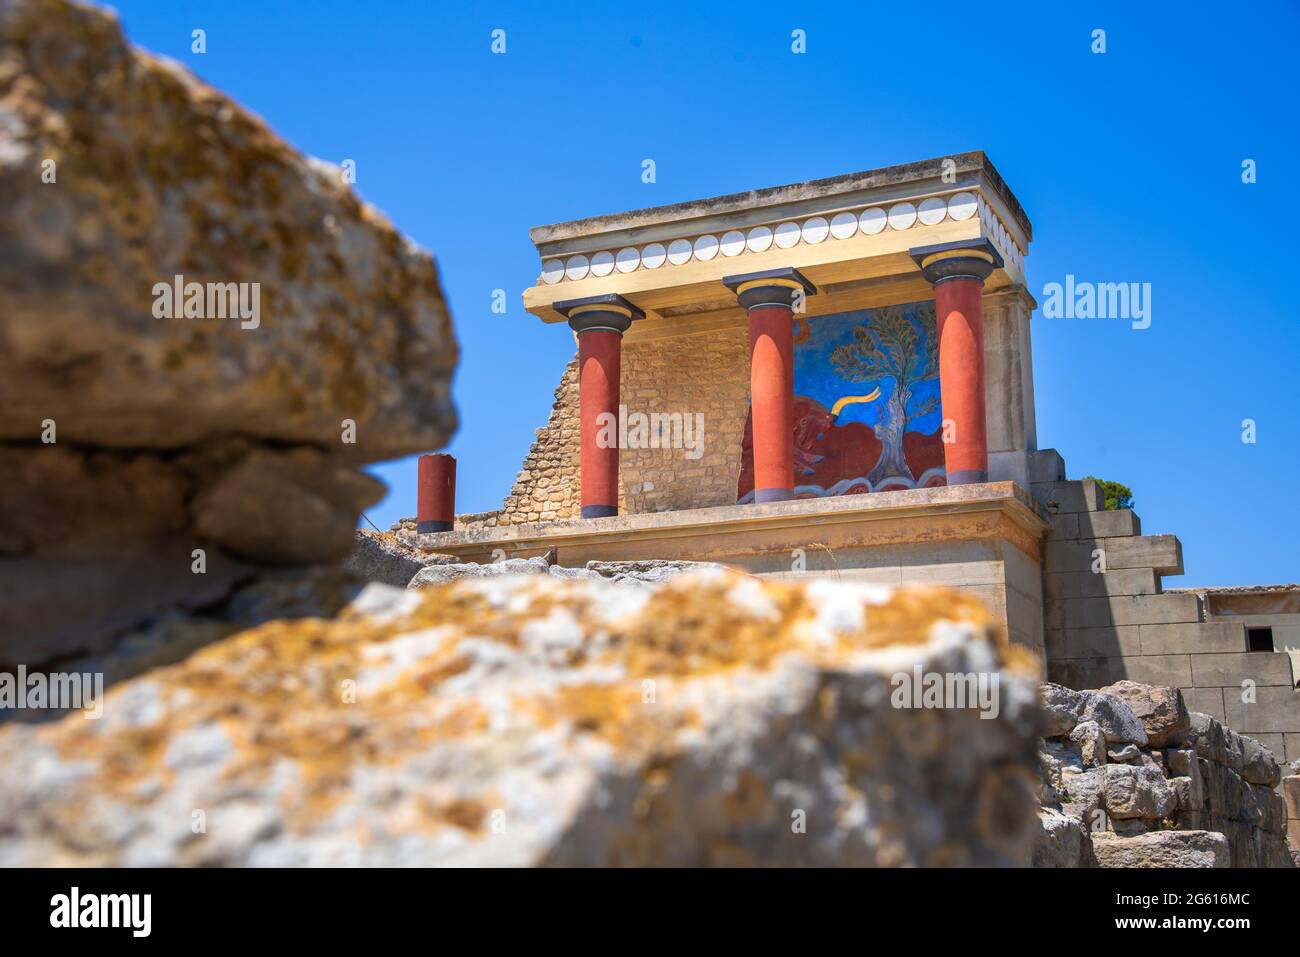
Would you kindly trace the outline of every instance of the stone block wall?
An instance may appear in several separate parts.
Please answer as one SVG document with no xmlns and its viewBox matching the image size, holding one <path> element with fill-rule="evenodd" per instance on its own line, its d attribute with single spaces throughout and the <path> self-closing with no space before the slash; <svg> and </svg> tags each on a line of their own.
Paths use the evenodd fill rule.
<svg viewBox="0 0 1300 957">
<path fill-rule="evenodd" d="M 1181 543 L 1173 534 L 1143 535 L 1139 518 L 1131 510 L 1105 511 L 1101 489 L 1094 481 L 1065 481 L 1063 461 L 1050 449 L 1031 457 L 1031 491 L 1052 514 L 1053 527 L 1044 546 L 1044 625 L 1049 679 L 1072 689 L 1096 687 L 1123 679 L 1179 687 L 1192 710 L 1202 712 L 1261 741 L 1285 761 L 1300 759 L 1300 694 L 1295 690 L 1290 659 L 1286 653 L 1248 652 L 1244 624 L 1228 620 L 1208 621 L 1202 599 L 1193 592 L 1163 592 L 1162 576 L 1183 574 Z"/>
<path fill-rule="evenodd" d="M 1233 731 L 1211 716 L 1188 711 L 1179 689 L 1122 681 L 1096 691 L 1073 691 L 1052 683 L 1042 687 L 1045 722 L 1042 752 L 1041 833 L 1034 859 L 1035 866 L 1099 866 L 1292 867 L 1294 863 L 1285 841 L 1289 813 L 1282 796 L 1275 790 L 1283 775 L 1275 756 L 1257 740 Z"/>
<path fill-rule="evenodd" d="M 624 449 L 620 454 L 621 507 L 627 514 L 735 504 L 745 423 L 749 407 L 748 332 L 743 326 L 708 333 L 627 343 L 624 351 L 622 401 L 629 412 L 703 414 L 703 451 L 697 459 L 687 458 L 685 449 Z"/>
</svg>

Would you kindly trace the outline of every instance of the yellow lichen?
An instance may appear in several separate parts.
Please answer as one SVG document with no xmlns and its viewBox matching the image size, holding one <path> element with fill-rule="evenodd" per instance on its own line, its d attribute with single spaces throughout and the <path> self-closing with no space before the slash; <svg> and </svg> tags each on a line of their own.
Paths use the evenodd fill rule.
<svg viewBox="0 0 1300 957">
<path fill-rule="evenodd" d="M 383 621 L 348 610 L 333 618 L 280 619 L 233 635 L 149 676 L 165 706 L 157 722 L 144 727 L 100 730 L 94 723 L 65 721 L 45 730 L 67 758 L 93 762 L 97 769 L 94 787 L 122 801 L 145 801 L 135 786 L 145 776 L 171 781 L 164 759 L 171 742 L 189 728 L 216 721 L 234 744 L 235 755 L 223 770 L 222 782 L 261 783 L 282 760 L 294 765 L 299 785 L 284 795 L 287 827 L 306 829 L 330 813 L 347 793 L 354 768 L 397 764 L 442 742 L 487 734 L 488 715 L 476 701 L 438 700 L 439 686 L 471 665 L 459 642 L 469 636 L 521 649 L 523 628 L 562 608 L 588 638 L 601 631 L 605 639 L 567 653 L 570 669 L 596 664 L 626 678 L 591 680 L 514 702 L 515 718 L 543 729 L 564 722 L 577 731 L 602 737 L 623 754 L 655 767 L 672 757 L 678 732 L 700 720 L 690 707 L 645 702 L 643 680 L 671 683 L 742 669 L 767 670 L 781 654 L 795 651 L 831 665 L 853 650 L 925 642 L 937 621 L 965 621 L 994 642 L 1003 666 L 1022 671 L 1033 655 L 1010 644 L 987 609 L 972 596 L 940 587 L 899 590 L 881 604 L 865 606 L 865 627 L 829 643 L 806 640 L 817 610 L 803 586 L 729 576 L 677 580 L 651 593 L 642 607 L 623 621 L 608 622 L 597 613 L 601 594 L 584 583 L 540 579 L 512 586 L 509 610 L 492 606 L 483 589 L 458 583 L 421 591 L 417 606 L 401 620 Z M 454 826 L 472 832 L 482 827 L 486 798 L 465 795 L 421 804 L 420 827 Z M 428 642 L 417 657 L 362 693 L 354 686 L 358 676 L 386 666 L 386 642 L 426 629 Z M 838 703 L 825 694 L 816 702 L 822 721 L 832 721 Z M 651 814 L 657 779 L 648 776 L 642 811 Z M 733 799 L 745 807 L 762 804 L 744 788 Z"/>
</svg>

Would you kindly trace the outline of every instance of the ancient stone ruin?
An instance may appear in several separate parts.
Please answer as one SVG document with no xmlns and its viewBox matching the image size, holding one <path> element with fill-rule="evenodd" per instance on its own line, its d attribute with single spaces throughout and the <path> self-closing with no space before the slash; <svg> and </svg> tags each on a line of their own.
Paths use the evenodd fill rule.
<svg viewBox="0 0 1300 957">
<path fill-rule="evenodd" d="M 1300 778 L 1292 752 L 1300 732 L 1288 655 L 1249 651 L 1246 617 L 1285 618 L 1289 606 L 1162 591 L 1160 577 L 1182 568 L 1173 536 L 1144 536 L 1132 511 L 1104 509 L 1095 482 L 1067 480 L 1060 455 L 1036 449 L 1025 262 L 1032 231 L 1027 214 L 982 152 L 532 230 L 541 269 L 524 305 L 578 340 L 549 417 L 501 510 L 455 515 L 454 462 L 440 461 L 429 508 L 387 532 L 357 530 L 360 512 L 384 493 L 365 465 L 442 448 L 456 427 L 449 382 L 459 356 L 435 265 L 326 164 L 298 153 L 257 118 L 174 63 L 129 46 L 111 12 L 60 0 L 0 0 L 0 764 L 23 772 L 0 775 L 0 866 L 333 865 L 1294 866 L 1284 837 L 1300 848 Z M 61 681 L 86 675 L 103 681 L 92 702 L 57 701 Z M 793 358 L 806 346 L 821 357 L 806 389 Z M 1260 678 L 1255 701 L 1233 697 L 1242 674 Z M 640 445 L 642 426 L 666 429 L 667 445 Z"/>
<path fill-rule="evenodd" d="M 1044 776 L 1039 816 L 1043 831 L 1034 853 L 1035 867 L 1079 866 L 1294 867 L 1286 842 L 1288 808 L 1277 788 L 1283 773 L 1273 755 L 1255 740 L 1228 729 L 1211 716 L 1187 710 L 1179 690 L 1123 681 L 1097 691 L 1078 692 L 1053 684 L 1043 685 L 1044 744 L 1040 755 Z"/>
</svg>

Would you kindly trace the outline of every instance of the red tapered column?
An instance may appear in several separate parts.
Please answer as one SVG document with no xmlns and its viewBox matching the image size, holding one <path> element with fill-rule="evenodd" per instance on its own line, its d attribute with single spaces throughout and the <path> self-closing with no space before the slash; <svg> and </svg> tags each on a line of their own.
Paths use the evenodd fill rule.
<svg viewBox="0 0 1300 957">
<path fill-rule="evenodd" d="M 618 471 L 619 457 L 617 422 L 620 391 L 621 332 L 604 329 L 590 329 L 579 333 L 581 463 L 581 505 L 583 518 L 612 516 L 618 513 Z M 614 441 L 610 442 L 608 424 L 612 416 Z"/>
<path fill-rule="evenodd" d="M 754 458 L 755 502 L 784 500 L 792 497 L 794 482 L 793 455 L 793 338 L 791 309 L 781 306 L 770 306 L 749 310 L 750 380 Z"/>
<path fill-rule="evenodd" d="M 980 483 L 988 481 L 988 456 L 982 302 L 984 280 L 1003 262 L 988 240 L 958 242 L 910 250 L 926 279 L 935 285 L 940 385 L 947 484 L 952 485 Z"/>
<path fill-rule="evenodd" d="M 606 295 L 555 303 L 554 308 L 567 317 L 578 338 L 580 387 L 581 488 L 581 517 L 586 518 L 610 517 L 618 514 L 620 372 L 622 336 L 634 320 L 645 314 L 618 295 Z"/>
<path fill-rule="evenodd" d="M 794 492 L 793 313 L 797 307 L 801 312 L 803 299 L 816 293 L 816 288 L 795 270 L 789 268 L 723 278 L 723 283 L 737 293 L 741 305 L 747 309 L 749 322 L 751 406 L 754 464 L 754 502 L 761 503 L 792 499 Z"/>
<path fill-rule="evenodd" d="M 418 461 L 418 487 L 417 532 L 422 533 L 453 531 L 454 521 L 456 460 L 449 454 L 430 454 L 421 456 Z"/>
</svg>

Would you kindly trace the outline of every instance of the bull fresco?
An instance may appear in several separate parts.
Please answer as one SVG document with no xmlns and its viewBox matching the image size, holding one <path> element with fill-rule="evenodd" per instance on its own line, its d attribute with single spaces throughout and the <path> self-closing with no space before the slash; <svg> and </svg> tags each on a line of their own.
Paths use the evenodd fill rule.
<svg viewBox="0 0 1300 957">
<path fill-rule="evenodd" d="M 799 499 L 946 484 L 942 438 L 936 325 L 933 301 L 812 318 L 795 316 L 794 375 L 794 420 L 795 496 Z M 753 497 L 752 419 L 747 419 L 742 448 L 742 468 L 738 486 L 738 503 L 748 503 Z"/>
</svg>

